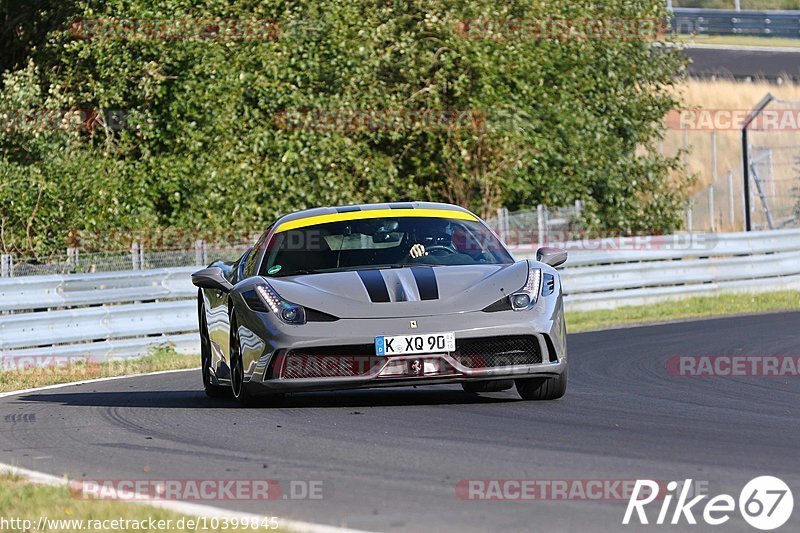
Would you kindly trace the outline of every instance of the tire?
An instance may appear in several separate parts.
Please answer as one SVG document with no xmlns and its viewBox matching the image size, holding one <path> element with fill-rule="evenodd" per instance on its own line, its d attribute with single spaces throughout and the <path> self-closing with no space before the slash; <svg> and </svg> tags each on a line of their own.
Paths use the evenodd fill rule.
<svg viewBox="0 0 800 533">
<path fill-rule="evenodd" d="M 202 294 L 200 294 L 198 307 L 200 340 L 201 350 L 201 371 L 203 384 L 206 395 L 213 398 L 217 398 L 229 396 L 230 390 L 228 387 L 218 385 L 213 383 L 211 377 L 212 351 L 209 337 L 204 304 L 202 300 Z"/>
<path fill-rule="evenodd" d="M 272 406 L 280 404 L 284 398 L 284 394 L 253 395 L 244 380 L 244 376 L 243 363 L 240 348 L 238 333 L 238 328 L 233 310 L 231 310 L 230 319 L 230 355 L 231 377 L 231 391 L 233 396 L 241 406 L 247 408 Z"/>
<path fill-rule="evenodd" d="M 525 400 L 554 400 L 562 397 L 565 393 L 567 388 L 568 376 L 567 368 L 560 376 L 545 378 L 541 377 L 537 378 L 520 379 L 514 380 L 518 394 Z"/>
<path fill-rule="evenodd" d="M 496 380 L 492 381 L 487 381 L 467 382 L 461 384 L 464 391 L 469 393 L 499 392 L 512 388 L 514 384 L 512 380 Z"/>
</svg>

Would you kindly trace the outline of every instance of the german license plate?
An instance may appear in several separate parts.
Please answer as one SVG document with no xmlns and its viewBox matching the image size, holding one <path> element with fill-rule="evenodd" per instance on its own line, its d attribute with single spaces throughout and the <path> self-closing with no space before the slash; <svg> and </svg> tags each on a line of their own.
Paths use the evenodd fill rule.
<svg viewBox="0 0 800 533">
<path fill-rule="evenodd" d="M 436 333 L 417 335 L 383 336 L 379 336 L 375 338 L 375 355 L 382 356 L 451 352 L 456 350 L 455 343 L 455 336 L 454 332 L 447 332 L 443 333 Z"/>
</svg>

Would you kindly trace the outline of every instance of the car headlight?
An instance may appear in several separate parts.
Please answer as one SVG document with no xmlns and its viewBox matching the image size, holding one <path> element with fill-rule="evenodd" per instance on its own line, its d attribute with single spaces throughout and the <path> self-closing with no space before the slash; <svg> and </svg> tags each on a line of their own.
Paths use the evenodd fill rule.
<svg viewBox="0 0 800 533">
<path fill-rule="evenodd" d="M 528 263 L 528 275 L 525 285 L 518 291 L 508 296 L 509 302 L 513 310 L 518 311 L 523 311 L 531 308 L 536 304 L 541 286 L 542 273 L 540 268 L 532 268 Z"/>
<path fill-rule="evenodd" d="M 293 303 L 282 298 L 270 285 L 266 284 L 256 286 L 255 290 L 259 298 L 263 303 L 269 311 L 273 312 L 280 320 L 288 324 L 297 325 L 306 324 L 306 315 L 304 307 Z"/>
</svg>

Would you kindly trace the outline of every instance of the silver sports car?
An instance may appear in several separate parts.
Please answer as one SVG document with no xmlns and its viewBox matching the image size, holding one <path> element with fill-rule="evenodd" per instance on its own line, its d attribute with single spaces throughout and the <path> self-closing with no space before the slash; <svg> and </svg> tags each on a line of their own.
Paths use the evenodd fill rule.
<svg viewBox="0 0 800 533">
<path fill-rule="evenodd" d="M 217 262 L 191 276 L 199 291 L 198 304 L 204 388 L 211 397 L 231 393 L 244 406 L 277 400 L 285 392 L 460 383 L 465 391 L 476 393 L 516 389 L 523 399 L 547 400 L 562 397 L 567 387 L 567 351 L 561 287 L 556 266 L 566 261 L 566 251 L 540 247 L 536 260 L 515 261 L 496 235 L 476 216 L 463 208 L 446 204 L 415 202 L 319 208 L 286 215 L 276 221 L 240 259 L 231 263 Z"/>
</svg>

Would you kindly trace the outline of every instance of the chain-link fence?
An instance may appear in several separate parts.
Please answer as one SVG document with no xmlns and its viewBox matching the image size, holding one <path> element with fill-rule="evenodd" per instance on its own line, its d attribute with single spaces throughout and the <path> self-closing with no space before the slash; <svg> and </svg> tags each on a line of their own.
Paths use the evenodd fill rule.
<svg viewBox="0 0 800 533">
<path fill-rule="evenodd" d="M 800 102 L 777 99 L 768 94 L 754 113 L 746 131 L 748 188 L 748 200 L 751 226 L 753 230 L 764 229 L 776 229 L 800 226 L 800 169 L 798 165 L 800 158 Z"/>
<path fill-rule="evenodd" d="M 67 249 L 65 256 L 42 259 L 32 258 L 19 258 L 4 253 L 0 258 L 0 277 L 14 277 L 44 275 L 54 275 L 153 269 L 173 267 L 192 266 L 202 267 L 216 260 L 232 261 L 238 258 L 246 249 L 248 245 L 214 246 L 207 246 L 204 241 L 197 241 L 193 249 L 171 249 L 149 250 L 138 243 L 133 243 L 130 250 L 86 253 L 74 248 Z"/>
<path fill-rule="evenodd" d="M 769 94 L 753 109 L 694 109 L 678 112 L 668 118 L 661 151 L 668 155 L 681 152 L 685 172 L 697 178 L 695 189 L 688 199 L 685 215 L 685 227 L 688 231 L 719 232 L 741 231 L 747 228 L 748 217 L 752 230 L 800 227 L 800 186 L 798 162 L 800 158 L 800 102 L 776 99 Z M 748 122 L 745 136 L 741 129 Z M 742 155 L 746 145 L 747 156 Z"/>
<path fill-rule="evenodd" d="M 523 246 L 543 244 L 547 242 L 568 240 L 570 235 L 583 230 L 581 215 L 583 208 L 582 202 L 576 201 L 574 205 L 552 208 L 539 204 L 536 209 L 521 210 L 511 213 L 505 208 L 499 209 L 497 216 L 490 218 L 486 221 L 508 246 Z"/>
<path fill-rule="evenodd" d="M 197 240 L 193 248 L 173 249 L 148 249 L 140 243 L 134 242 L 129 250 L 98 252 L 84 252 L 76 248 L 67 249 L 66 254 L 60 257 L 36 258 L 18 257 L 8 254 L 0 255 L 0 277 L 15 277 L 45 275 L 77 274 L 193 266 L 201 267 L 217 260 L 229 261 L 237 259 L 247 248 L 248 244 L 230 245 L 208 245 L 205 241 Z M 580 222 L 582 203 L 577 202 L 571 206 L 552 208 L 540 205 L 535 209 L 518 211 L 510 214 L 506 208 L 498 210 L 498 215 L 487 221 L 508 245 L 517 246 L 533 245 L 553 241 L 567 240 L 567 236 L 583 229 Z"/>
</svg>

